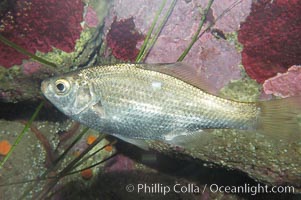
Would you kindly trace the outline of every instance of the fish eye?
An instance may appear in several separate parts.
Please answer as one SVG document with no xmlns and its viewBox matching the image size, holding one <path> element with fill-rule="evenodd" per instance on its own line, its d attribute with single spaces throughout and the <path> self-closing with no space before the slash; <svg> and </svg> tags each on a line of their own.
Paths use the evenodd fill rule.
<svg viewBox="0 0 301 200">
<path fill-rule="evenodd" d="M 56 92 L 61 95 L 66 94 L 70 89 L 70 84 L 67 80 L 63 79 L 58 79 L 57 81 L 56 79 L 55 86 Z"/>
</svg>

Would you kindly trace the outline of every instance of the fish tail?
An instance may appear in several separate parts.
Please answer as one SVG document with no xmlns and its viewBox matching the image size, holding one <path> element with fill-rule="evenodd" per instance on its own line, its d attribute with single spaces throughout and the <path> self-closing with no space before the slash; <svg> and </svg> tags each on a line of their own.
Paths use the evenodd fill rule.
<svg viewBox="0 0 301 200">
<path fill-rule="evenodd" d="M 260 133 L 271 137 L 276 139 L 280 139 L 286 141 L 292 141 L 301 140 L 301 130 L 300 126 L 301 122 L 301 95 L 296 97 L 290 97 L 288 98 L 269 101 L 259 102 L 258 105 L 260 109 L 260 113 L 258 118 L 257 129 Z"/>
</svg>

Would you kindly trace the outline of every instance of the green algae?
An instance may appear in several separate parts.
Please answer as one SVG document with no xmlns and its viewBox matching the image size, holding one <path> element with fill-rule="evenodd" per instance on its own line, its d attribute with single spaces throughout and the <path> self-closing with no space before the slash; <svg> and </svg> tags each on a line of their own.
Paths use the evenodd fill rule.
<svg viewBox="0 0 301 200">
<path fill-rule="evenodd" d="M 106 17 L 109 10 L 110 4 L 111 6 L 112 1 L 108 0 L 86 0 L 86 4 L 92 6 L 96 12 L 98 17 L 99 22 L 102 23 L 104 22 L 105 17 Z"/>
<path fill-rule="evenodd" d="M 204 10 L 204 14 L 203 12 L 202 17 L 198 28 L 196 32 L 193 37 L 188 46 L 183 52 L 177 60 L 178 61 L 183 61 L 183 60 L 191 49 L 192 47 L 198 39 L 201 32 L 203 26 L 206 20 L 207 16 L 214 1 L 215 0 L 209 0 L 209 1 L 206 8 Z"/>
<path fill-rule="evenodd" d="M 12 68 L 7 69 L 3 67 L 0 67 L 0 72 L 1 76 L 0 80 L 14 80 L 15 77 L 21 75 L 22 71 L 20 66 L 15 65 L 11 67 Z"/>
<path fill-rule="evenodd" d="M 56 48 L 53 48 L 52 52 L 44 53 L 40 52 L 36 52 L 36 55 L 42 58 L 47 59 L 53 61 L 62 69 L 59 70 L 68 71 L 70 66 L 75 65 L 77 65 L 80 61 L 78 57 L 78 56 L 83 50 L 86 43 L 92 38 L 93 34 L 95 31 L 95 29 L 86 29 L 81 32 L 80 38 L 76 41 L 76 43 L 75 48 L 73 52 L 68 53 Z"/>
<path fill-rule="evenodd" d="M 238 40 L 238 32 L 229 32 L 231 33 L 226 33 L 225 35 L 227 39 L 228 42 L 234 45 L 237 51 L 238 52 L 242 52 L 243 48 L 243 46 Z"/>
<path fill-rule="evenodd" d="M 239 80 L 233 80 L 228 84 L 220 90 L 219 95 L 222 97 L 240 101 L 245 102 L 253 102 L 258 100 L 262 86 L 255 81 L 247 77 L 244 78 Z"/>
</svg>

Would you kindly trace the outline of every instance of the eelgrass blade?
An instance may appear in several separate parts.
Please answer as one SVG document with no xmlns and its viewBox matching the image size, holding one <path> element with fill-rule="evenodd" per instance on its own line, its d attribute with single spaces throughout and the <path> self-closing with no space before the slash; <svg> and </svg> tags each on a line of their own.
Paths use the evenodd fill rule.
<svg viewBox="0 0 301 200">
<path fill-rule="evenodd" d="M 111 159 L 117 155 L 119 154 L 117 153 L 115 153 L 106 158 L 94 164 L 84 168 L 74 171 L 71 172 L 64 175 L 64 176 L 71 175 L 81 172 L 81 171 L 96 167 L 96 166 L 101 164 Z M 51 199 L 52 196 L 56 194 L 56 192 L 59 192 L 57 191 L 53 193 L 48 196 L 44 199 Z M 58 178 L 56 177 L 49 177 L 52 178 Z M 58 177 L 61 178 L 63 177 Z"/>
<path fill-rule="evenodd" d="M 212 23 L 208 25 L 206 29 L 201 32 L 198 37 L 199 38 L 206 32 L 212 28 L 216 23 L 218 21 L 228 12 L 232 11 L 230 10 L 232 9 L 238 5 L 242 2 L 242 0 L 238 0 L 234 2 L 227 8 L 218 16 L 216 18 Z"/>
<path fill-rule="evenodd" d="M 142 60 L 142 56 L 144 52 L 149 40 L 155 26 L 161 13 L 162 13 L 162 11 L 165 6 L 167 0 L 163 0 L 161 5 L 155 16 L 154 20 L 151 25 L 151 26 L 143 43 L 139 52 L 138 56 L 136 58 L 136 62 L 141 62 Z"/>
<path fill-rule="evenodd" d="M 186 56 L 194 44 L 197 40 L 203 26 L 206 20 L 207 16 L 208 13 L 214 1 L 215 0 L 210 0 L 208 3 L 207 7 L 205 8 L 204 13 L 202 16 L 198 29 L 194 35 L 189 45 L 188 46 L 177 60 L 178 62 L 183 61 L 183 60 Z"/>
<path fill-rule="evenodd" d="M 145 49 L 144 49 L 140 58 L 140 61 L 143 61 L 146 57 L 150 51 L 152 47 L 153 47 L 159 36 L 159 35 L 161 32 L 168 19 L 174 8 L 177 2 L 177 0 L 173 0 L 173 1 L 170 6 L 162 21 L 154 34 L 149 44 L 147 44 Z"/>
<path fill-rule="evenodd" d="M 90 128 L 85 128 L 75 139 L 71 144 L 54 162 L 51 168 L 48 169 L 41 175 L 36 179 L 34 181 L 30 180 L 27 181 L 30 182 L 36 182 L 33 184 L 25 190 L 19 199 L 23 199 L 37 186 L 40 181 L 44 181 L 50 179 L 46 177 L 51 171 L 55 170 L 59 162 L 63 160 L 63 159 L 70 150 L 83 136 L 89 129 Z"/>
<path fill-rule="evenodd" d="M 65 176 L 75 174 L 80 172 L 84 170 L 92 168 L 105 162 L 116 156 L 118 153 L 115 153 L 111 155 L 100 161 L 96 163 L 94 163 L 94 164 L 84 168 L 74 171 L 68 173 L 63 176 Z"/>
<path fill-rule="evenodd" d="M 1 162 L 0 165 L 0 171 L 1 169 L 5 163 L 9 158 L 12 153 L 17 145 L 18 145 L 21 140 L 30 127 L 30 126 L 37 116 L 44 104 L 43 100 L 38 106 L 28 122 L 26 124 L 24 128 L 21 133 L 20 133 L 12 146 L 12 147 L 8 153 Z"/>
<path fill-rule="evenodd" d="M 81 153 L 78 157 L 73 160 L 60 172 L 58 174 L 57 178 L 53 179 L 49 184 L 47 189 L 45 190 L 34 199 L 45 199 L 51 190 L 57 183 L 60 179 L 60 178 L 65 176 L 65 174 L 66 174 L 72 170 L 77 163 L 78 162 L 82 159 L 84 155 L 85 155 L 96 145 L 103 139 L 104 139 L 105 135 L 102 135 L 97 138 L 94 143 L 93 143 Z"/>
<path fill-rule="evenodd" d="M 87 126 L 80 134 L 80 135 L 76 137 L 76 138 L 61 155 L 54 161 L 54 165 L 55 165 L 65 157 L 66 155 L 71 149 L 83 136 L 89 129 Z"/>
<path fill-rule="evenodd" d="M 114 141 L 106 145 L 105 145 L 94 152 L 90 155 L 85 157 L 84 158 L 80 160 L 81 161 L 77 163 L 74 167 L 75 168 L 79 166 L 89 159 L 90 158 L 92 157 L 105 148 L 110 145 L 114 145 L 117 141 L 115 139 Z"/>
<path fill-rule="evenodd" d="M 43 64 L 53 67 L 57 67 L 56 64 L 53 63 L 48 61 L 33 54 L 29 52 L 25 49 L 18 45 L 5 38 L 5 37 L 0 34 L 0 41 L 16 50 L 23 54 L 28 56 L 33 59 L 41 63 L 42 64 Z"/>
<path fill-rule="evenodd" d="M 40 178 L 42 177 L 33 179 L 19 181 L 2 184 L 0 184 L 0 187 L 5 187 L 13 185 L 23 184 L 28 183 L 39 181 L 44 181 L 50 179 L 61 178 L 63 177 L 53 176 L 46 176 L 48 177 Z M 95 167 L 96 166 L 102 163 L 103 163 L 108 160 L 117 155 L 117 153 L 115 153 L 100 161 L 92 165 L 82 169 L 70 172 L 63 175 L 66 176 L 71 175 L 86 169 Z M 74 169 L 84 163 L 83 162 L 92 157 L 96 154 L 100 152 L 102 150 L 109 145 L 113 145 L 117 142 L 116 140 L 112 142 L 106 145 L 105 145 L 94 152 L 90 155 L 81 160 L 81 161 L 74 166 Z"/>
</svg>

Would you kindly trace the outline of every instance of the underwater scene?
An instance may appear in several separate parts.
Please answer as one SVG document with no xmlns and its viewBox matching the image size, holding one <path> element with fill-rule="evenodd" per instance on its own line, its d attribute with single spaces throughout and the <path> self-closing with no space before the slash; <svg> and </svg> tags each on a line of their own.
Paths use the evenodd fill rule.
<svg viewBox="0 0 301 200">
<path fill-rule="evenodd" d="M 301 1 L 293 0 L 114 0 L 0 0 L 0 200 L 34 199 L 75 200 L 112 200 L 154 199 L 171 200 L 205 200 L 218 199 L 229 200 L 270 199 L 301 199 Z"/>
</svg>

